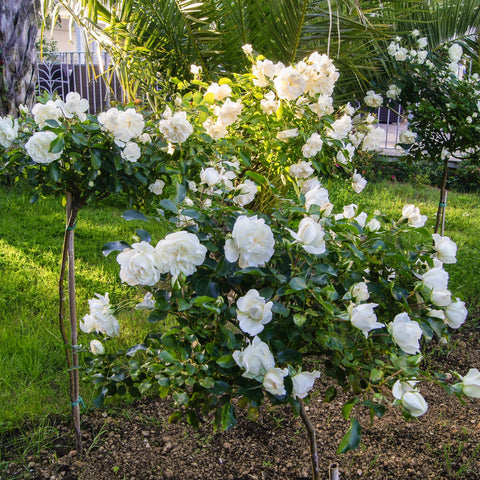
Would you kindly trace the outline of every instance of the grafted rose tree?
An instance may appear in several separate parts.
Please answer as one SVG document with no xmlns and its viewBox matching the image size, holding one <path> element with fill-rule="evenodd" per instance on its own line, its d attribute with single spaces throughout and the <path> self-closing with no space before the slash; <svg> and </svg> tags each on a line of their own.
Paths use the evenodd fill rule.
<svg viewBox="0 0 480 480">
<path fill-rule="evenodd" d="M 297 98 L 280 98 L 281 93 L 270 90 L 261 95 L 260 85 L 234 102 L 229 97 L 236 89 L 236 83 L 215 84 L 206 95 L 188 94 L 176 103 L 200 113 L 201 122 L 166 109 L 162 126 L 173 156 L 181 159 L 182 167 L 175 189 L 163 190 L 159 197 L 157 213 L 168 219 L 174 231 L 155 241 L 148 239 L 129 245 L 116 241 L 103 246 L 105 255 L 117 250 L 120 279 L 145 295 L 138 308 L 150 310 L 151 334 L 125 351 L 113 352 L 107 343 L 92 343 L 87 372 L 96 385 L 95 405 L 101 406 L 109 396 L 122 395 L 137 397 L 151 391 L 163 398 L 170 396 L 174 404 L 173 420 L 183 415 L 192 426 L 209 421 L 225 430 L 236 425 L 238 408 L 253 415 L 267 399 L 272 405 L 291 405 L 294 413 L 300 415 L 309 433 L 314 479 L 320 478 L 315 432 L 304 406 L 318 382 L 329 376 L 337 383 L 326 390 L 325 401 L 334 400 L 338 388 L 352 392 L 342 411 L 351 424 L 337 450 L 342 453 L 359 446 L 361 427 L 353 412 L 362 407 L 381 417 L 387 404 L 398 404 L 407 418 L 422 416 L 428 407 L 421 393 L 431 381 L 440 384 L 453 394 L 476 396 L 478 375 L 474 369 L 456 381 L 446 372 L 434 372 L 422 366 L 422 348 L 435 338 L 448 342 L 451 329 L 459 328 L 468 315 L 464 303 L 450 292 L 444 263 L 454 263 L 457 246 L 446 237 L 432 237 L 424 227 L 427 218 L 413 205 L 406 205 L 393 220 L 377 212 L 360 212 L 356 204 L 333 206 L 319 176 L 324 170 L 323 143 L 338 147 L 337 155 L 349 155 L 351 127 L 336 139 L 325 140 L 337 120 L 326 121 L 322 129 L 290 132 L 282 112 L 299 109 Z M 84 332 L 105 334 L 114 308 L 106 296 L 100 296 L 104 311 L 99 315 L 96 301 L 81 325 Z M 266 114 L 245 115 L 247 99 L 276 102 L 274 120 L 264 120 Z M 209 129 L 221 117 L 224 107 L 234 121 L 225 126 L 227 133 L 216 139 Z M 277 142 L 281 131 L 281 142 L 293 138 L 298 151 L 308 153 L 294 157 Z M 296 67 L 284 67 L 270 79 L 286 77 L 300 81 Z M 259 205 L 256 195 L 267 190 L 273 201 Z M 237 81 L 268 80 L 258 71 Z M 365 184 L 358 178 L 352 182 L 360 192 Z M 253 139 L 263 156 L 256 156 L 254 144 L 245 145 Z M 283 175 L 283 182 L 274 182 L 274 172 Z M 286 198 L 283 185 L 293 185 Z M 290 122 L 304 121 L 291 114 Z M 251 166 L 259 164 L 260 172 Z"/>
<path fill-rule="evenodd" d="M 404 109 L 404 113 L 409 123 L 409 129 L 400 135 L 400 145 L 408 151 L 407 161 L 429 161 L 442 170 L 443 174 L 439 185 L 440 191 L 440 198 L 435 230 L 443 235 L 445 212 L 447 201 L 447 184 L 449 163 L 452 159 L 461 161 L 460 168 L 471 168 L 480 164 L 480 150 L 478 140 L 480 129 L 480 100 L 479 77 L 472 67 L 472 62 L 464 54 L 460 41 L 452 41 L 446 48 L 429 50 L 427 38 L 421 36 L 420 31 L 416 30 L 406 37 L 396 37 L 387 48 L 386 61 L 394 66 L 394 75 L 385 91 L 385 105 L 393 108 L 399 103 Z M 380 94 L 370 91 L 365 98 L 365 105 L 374 108 L 381 106 L 384 100 Z"/>
<path fill-rule="evenodd" d="M 87 114 L 88 101 L 72 91 L 66 97 L 65 102 L 44 97 L 35 105 L 30 113 L 24 109 L 19 120 L 8 117 L 0 118 L 0 143 L 4 160 L 3 169 L 15 178 L 24 177 L 35 190 L 34 201 L 40 196 L 61 195 L 66 203 L 66 222 L 59 285 L 59 326 L 66 349 L 66 358 L 70 379 L 70 393 L 73 419 L 75 428 L 78 454 L 82 452 L 79 405 L 81 401 L 79 390 L 77 332 L 74 272 L 74 231 L 81 206 L 93 203 L 112 194 L 123 194 L 133 202 L 140 198 L 139 192 L 147 191 L 149 179 L 155 178 L 155 170 L 158 166 L 158 160 L 152 156 L 152 147 L 141 143 L 145 122 L 143 116 L 131 108 L 119 109 L 115 108 L 95 116 Z M 65 306 L 64 279 L 68 270 L 70 336 L 65 325 Z"/>
</svg>

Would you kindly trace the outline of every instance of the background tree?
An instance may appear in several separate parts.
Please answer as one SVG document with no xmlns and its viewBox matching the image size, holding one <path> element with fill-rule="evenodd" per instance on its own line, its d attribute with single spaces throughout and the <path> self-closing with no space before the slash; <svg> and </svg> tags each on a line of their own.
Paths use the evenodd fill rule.
<svg viewBox="0 0 480 480">
<path fill-rule="evenodd" d="M 1 0 L 0 5 L 0 116 L 10 114 L 14 116 L 18 116 L 18 108 L 20 104 L 29 105 L 33 102 L 35 91 L 37 61 L 37 54 L 35 44 L 38 30 L 37 25 L 36 4 L 38 0 Z"/>
</svg>

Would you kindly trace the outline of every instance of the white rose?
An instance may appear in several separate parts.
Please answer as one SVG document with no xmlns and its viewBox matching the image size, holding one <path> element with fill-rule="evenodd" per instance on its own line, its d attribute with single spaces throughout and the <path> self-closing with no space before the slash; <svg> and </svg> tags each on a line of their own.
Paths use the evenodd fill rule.
<svg viewBox="0 0 480 480">
<path fill-rule="evenodd" d="M 324 237 L 325 233 L 321 225 L 312 217 L 305 217 L 300 222 L 298 228 L 298 233 L 290 231 L 291 234 L 296 241 L 302 244 L 302 248 L 308 253 L 318 255 L 326 252 L 326 247 Z"/>
<path fill-rule="evenodd" d="M 276 136 L 278 140 L 285 141 L 289 138 L 293 138 L 297 136 L 298 136 L 299 132 L 298 128 L 293 128 L 295 129 L 289 129 L 277 132 L 277 136 Z"/>
<path fill-rule="evenodd" d="M 405 353 L 412 354 L 418 353 L 420 350 L 419 340 L 422 335 L 422 331 L 417 321 L 412 321 L 407 313 L 403 312 L 395 316 L 394 321 L 387 327 L 395 342 Z"/>
<path fill-rule="evenodd" d="M 91 352 L 95 355 L 103 355 L 105 352 L 103 344 L 98 340 L 95 339 L 90 342 L 90 348 Z"/>
<path fill-rule="evenodd" d="M 469 397 L 474 398 L 480 398 L 480 373 L 478 369 L 474 368 L 469 370 L 466 376 L 461 377 L 462 381 L 461 383 L 462 389 L 463 394 Z"/>
<path fill-rule="evenodd" d="M 391 85 L 389 85 L 389 87 L 386 93 L 386 96 L 391 99 L 396 100 L 399 96 L 401 92 L 401 90 L 397 85 L 393 84 Z"/>
<path fill-rule="evenodd" d="M 271 310 L 273 305 L 271 301 L 266 303 L 264 298 L 260 296 L 258 291 L 255 289 L 250 289 L 245 296 L 241 297 L 237 300 L 237 318 L 239 321 L 239 326 L 242 331 L 252 336 L 254 336 L 263 331 L 264 325 L 270 322 L 272 318 L 272 314 Z"/>
<path fill-rule="evenodd" d="M 316 371 L 311 372 L 302 372 L 292 377 L 293 388 L 292 391 L 292 397 L 302 399 L 306 397 L 308 393 L 313 387 L 315 379 L 320 378 L 320 372 Z"/>
<path fill-rule="evenodd" d="M 82 99 L 79 93 L 75 92 L 69 92 L 66 97 L 65 103 L 62 102 L 61 108 L 64 116 L 69 119 L 74 117 L 76 115 L 80 121 L 84 121 L 86 118 L 85 112 L 89 109 L 89 104 L 88 100 L 84 98 Z"/>
<path fill-rule="evenodd" d="M 217 100 L 221 101 L 226 98 L 231 96 L 232 92 L 231 87 L 227 84 L 220 85 L 216 83 L 212 83 L 208 88 L 206 92 L 207 93 L 213 93 L 214 95 L 215 100 Z"/>
<path fill-rule="evenodd" d="M 410 415 L 417 417 L 423 415 L 429 407 L 417 389 L 413 388 L 418 381 L 408 381 L 402 382 L 398 379 L 393 386 L 392 391 L 393 396 L 400 401 L 404 408 L 409 411 Z"/>
<path fill-rule="evenodd" d="M 233 202 L 242 207 L 249 204 L 253 201 L 258 190 L 257 185 L 251 180 L 247 179 L 243 184 L 238 185 L 236 189 L 239 193 L 233 198 Z"/>
<path fill-rule="evenodd" d="M 331 126 L 331 129 L 327 129 L 327 136 L 331 138 L 340 140 L 346 137 L 353 128 L 351 116 L 345 114 L 339 119 L 335 120 Z"/>
<path fill-rule="evenodd" d="M 413 132 L 409 130 L 405 130 L 399 135 L 399 139 L 400 143 L 405 144 L 412 144 L 415 142 L 416 138 L 416 134 Z"/>
<path fill-rule="evenodd" d="M 165 184 L 165 183 L 163 180 L 159 179 L 157 179 L 154 183 L 149 185 L 148 188 L 150 191 L 156 195 L 161 195 L 163 191 Z"/>
<path fill-rule="evenodd" d="M 377 127 L 366 134 L 363 138 L 361 147 L 362 151 L 376 151 L 380 149 L 385 146 L 386 136 L 386 132 L 381 127 Z"/>
<path fill-rule="evenodd" d="M 238 260 L 240 268 L 263 266 L 273 255 L 275 242 L 272 231 L 263 219 L 258 219 L 256 215 L 251 217 L 240 215 L 236 221 L 232 233 L 232 238 L 227 240 L 225 244 L 225 256 L 228 261 L 232 263 Z"/>
<path fill-rule="evenodd" d="M 277 111 L 279 104 L 279 102 L 275 100 L 275 92 L 271 91 L 264 95 L 266 96 L 260 102 L 261 109 L 264 114 L 269 115 L 273 114 Z"/>
<path fill-rule="evenodd" d="M 185 112 L 178 112 L 167 118 L 165 118 L 159 122 L 159 130 L 164 136 L 167 141 L 173 143 L 182 143 L 186 141 L 189 136 L 193 133 L 193 128 L 187 119 Z"/>
<path fill-rule="evenodd" d="M 243 109 L 243 105 L 240 100 L 233 102 L 228 98 L 225 102 L 221 107 L 217 106 L 215 107 L 214 112 L 217 116 L 217 123 L 225 127 L 229 126 L 236 122 Z"/>
<path fill-rule="evenodd" d="M 437 234 L 431 234 L 434 241 L 434 248 L 436 251 L 436 256 L 442 263 L 449 264 L 456 263 L 456 259 L 457 245 L 448 237 Z"/>
<path fill-rule="evenodd" d="M 32 110 L 32 115 L 33 113 L 35 123 L 42 129 L 46 124 L 47 120 L 53 120 L 58 121 L 62 114 L 62 110 L 58 107 L 54 101 L 50 100 L 45 104 L 39 103 L 35 104 Z"/>
<path fill-rule="evenodd" d="M 355 172 L 352 177 L 352 182 L 351 184 L 353 189 L 356 193 L 360 193 L 364 189 L 367 184 L 367 180 L 355 171 Z"/>
<path fill-rule="evenodd" d="M 271 394 L 277 396 L 282 396 L 286 394 L 286 391 L 284 385 L 284 379 L 288 374 L 288 368 L 281 369 L 279 368 L 270 368 L 266 373 L 263 380 L 263 387 Z"/>
<path fill-rule="evenodd" d="M 251 55 L 253 52 L 253 48 L 251 44 L 246 44 L 242 46 L 242 48 L 243 52 L 247 55 Z"/>
<path fill-rule="evenodd" d="M 274 77 L 276 71 L 276 67 L 271 60 L 265 59 L 267 60 L 258 60 L 255 64 L 252 69 L 252 73 L 254 76 L 253 82 L 255 86 L 265 87 L 269 84 L 268 79 Z"/>
<path fill-rule="evenodd" d="M 274 85 L 279 98 L 289 100 L 295 100 L 304 93 L 306 82 L 305 78 L 291 66 L 282 69 L 278 74 L 274 80 Z"/>
<path fill-rule="evenodd" d="M 127 141 L 121 153 L 121 157 L 126 160 L 131 162 L 135 162 L 139 159 L 141 155 L 141 151 L 140 148 L 137 143 L 129 141 Z"/>
<path fill-rule="evenodd" d="M 401 47 L 395 52 L 394 57 L 397 61 L 405 61 L 407 58 L 408 50 L 406 49 L 407 48 Z"/>
<path fill-rule="evenodd" d="M 242 376 L 253 379 L 263 376 L 269 369 L 274 368 L 275 362 L 274 358 L 267 344 L 261 341 L 259 337 L 255 336 L 252 343 L 242 350 L 235 350 L 232 355 L 233 358 L 239 367 L 244 369 L 245 371 Z"/>
<path fill-rule="evenodd" d="M 317 205 L 321 207 L 326 204 L 329 204 L 329 195 L 327 190 L 321 186 L 317 186 L 308 191 L 305 195 L 305 208 L 307 213 L 312 205 Z"/>
<path fill-rule="evenodd" d="M 343 149 L 338 151 L 336 157 L 338 162 L 344 164 L 348 164 L 352 159 L 356 149 L 354 145 L 350 144 L 345 144 L 347 145 L 344 145 Z"/>
<path fill-rule="evenodd" d="M 155 298 L 154 298 L 152 293 L 151 292 L 147 292 L 144 296 L 143 301 L 135 305 L 135 310 L 153 310 L 155 306 Z"/>
<path fill-rule="evenodd" d="M 298 178 L 307 178 L 311 176 L 314 172 L 311 162 L 301 161 L 295 164 L 294 164 L 289 167 L 289 173 L 291 177 Z"/>
<path fill-rule="evenodd" d="M 448 54 L 451 61 L 452 62 L 459 62 L 461 59 L 463 54 L 463 50 L 461 46 L 458 44 L 452 44 L 448 50 Z"/>
<path fill-rule="evenodd" d="M 360 282 L 355 284 L 350 288 L 350 293 L 352 297 L 353 298 L 358 302 L 360 302 L 368 300 L 370 296 L 369 293 L 367 284 L 364 282 Z"/>
<path fill-rule="evenodd" d="M 367 223 L 365 228 L 372 232 L 377 231 L 381 228 L 381 224 L 377 219 L 373 218 Z"/>
<path fill-rule="evenodd" d="M 444 307 L 448 306 L 451 302 L 451 292 L 447 289 L 433 289 L 431 293 L 430 300 L 433 304 L 440 307 Z"/>
<path fill-rule="evenodd" d="M 25 148 L 28 154 L 33 160 L 35 163 L 48 164 L 60 158 L 63 152 L 53 153 L 49 152 L 52 142 L 57 138 L 56 134 L 50 131 L 43 131 L 39 132 L 35 132 L 25 144 Z"/>
<path fill-rule="evenodd" d="M 158 268 L 161 273 L 170 273 L 173 277 L 177 277 L 181 273 L 187 276 L 192 275 L 197 269 L 196 267 L 200 265 L 204 262 L 207 250 L 206 246 L 202 245 L 196 235 L 185 231 L 179 231 L 167 235 L 164 239 L 159 241 L 155 248 L 156 256 L 158 260 Z"/>
<path fill-rule="evenodd" d="M 421 276 L 422 282 L 427 288 L 432 289 L 439 289 L 443 290 L 447 289 L 448 284 L 449 274 L 443 268 L 439 267 L 435 267 L 430 269 Z"/>
<path fill-rule="evenodd" d="M 366 220 L 368 216 L 369 215 L 365 212 L 362 212 L 353 219 L 363 228 L 365 227 Z"/>
<path fill-rule="evenodd" d="M 355 204 L 350 204 L 343 207 L 343 217 L 347 219 L 353 218 L 355 215 L 357 209 L 357 205 Z"/>
<path fill-rule="evenodd" d="M 220 173 L 214 168 L 212 167 L 208 167 L 206 168 L 202 168 L 200 173 L 200 177 L 201 183 L 207 184 L 210 187 L 216 186 L 220 181 L 221 179 Z"/>
<path fill-rule="evenodd" d="M 367 303 L 365 304 L 361 304 L 356 306 L 352 304 L 348 307 L 348 311 L 350 316 L 350 320 L 353 326 L 361 330 L 365 337 L 368 338 L 368 332 L 374 329 L 381 328 L 385 326 L 384 324 L 377 322 L 377 317 L 374 312 L 373 309 L 379 305 L 375 303 Z"/>
<path fill-rule="evenodd" d="M 190 67 L 190 73 L 192 73 L 194 75 L 199 75 L 202 71 L 202 67 L 200 66 L 194 65 L 196 64 L 191 64 Z"/>
<path fill-rule="evenodd" d="M 458 297 L 456 301 L 451 303 L 446 307 L 445 312 L 445 321 L 451 328 L 456 329 L 460 327 L 465 321 L 468 315 L 468 311 L 465 306 L 465 302 L 461 301 Z"/>
<path fill-rule="evenodd" d="M 322 186 L 321 183 L 318 178 L 309 178 L 301 183 L 301 191 L 304 195 L 311 190 L 315 188 L 318 188 Z"/>
<path fill-rule="evenodd" d="M 127 248 L 117 256 L 117 262 L 121 265 L 120 274 L 121 280 L 131 286 L 140 285 L 154 286 L 160 278 L 160 272 L 158 268 L 158 261 L 156 249 L 147 242 L 142 242 L 132 244 L 132 248 Z"/>
<path fill-rule="evenodd" d="M 209 118 L 202 124 L 205 129 L 207 134 L 214 140 L 218 140 L 221 138 L 225 137 L 228 133 L 226 126 L 218 122 L 214 122 L 212 118 Z"/>
<path fill-rule="evenodd" d="M 313 112 L 317 114 L 318 118 L 324 117 L 322 116 L 327 115 L 331 115 L 334 111 L 333 103 L 333 99 L 330 95 L 321 94 L 318 98 L 316 103 L 310 104 L 309 103 L 309 107 Z"/>
<path fill-rule="evenodd" d="M 18 134 L 19 125 L 17 119 L 14 120 L 10 115 L 5 117 L 0 117 L 0 145 L 7 149 L 11 146 L 12 142 L 14 141 Z"/>
<path fill-rule="evenodd" d="M 420 214 L 419 208 L 411 204 L 408 204 L 403 207 L 402 212 L 402 219 L 407 219 L 409 225 L 415 228 L 423 227 L 426 224 L 427 216 Z"/>
<path fill-rule="evenodd" d="M 80 323 L 80 329 L 85 332 L 89 333 L 94 331 L 98 333 L 103 333 L 111 337 L 119 335 L 119 324 L 117 320 L 113 315 L 113 308 L 110 304 L 108 296 L 108 292 L 103 296 L 95 293 L 97 298 L 89 299 L 88 301 L 90 309 L 90 313 L 84 316 L 82 321 Z"/>
<path fill-rule="evenodd" d="M 383 102 L 383 99 L 381 95 L 377 94 L 372 90 L 369 90 L 364 98 L 364 101 L 367 106 L 373 108 L 377 108 L 381 106 Z"/>
<path fill-rule="evenodd" d="M 150 134 L 146 133 L 142 133 L 142 134 L 138 136 L 138 141 L 143 144 L 146 144 L 151 142 L 151 138 Z"/>
</svg>

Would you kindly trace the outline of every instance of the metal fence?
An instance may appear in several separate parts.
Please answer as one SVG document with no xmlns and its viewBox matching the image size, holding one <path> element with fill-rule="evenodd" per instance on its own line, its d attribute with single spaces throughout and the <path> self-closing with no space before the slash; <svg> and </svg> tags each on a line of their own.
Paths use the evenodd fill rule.
<svg viewBox="0 0 480 480">
<path fill-rule="evenodd" d="M 38 82 L 37 89 L 39 94 L 46 92 L 51 95 L 56 94 L 64 100 L 68 92 L 75 91 L 88 100 L 90 105 L 89 113 L 95 114 L 108 109 L 112 101 L 123 101 L 124 95 L 119 81 L 114 72 L 110 57 L 104 51 L 100 57 L 101 64 L 93 65 L 87 64 L 84 52 L 49 52 L 44 54 L 38 65 Z M 378 126 L 385 130 L 386 134 L 385 142 L 382 150 L 386 155 L 399 156 L 403 151 L 397 145 L 400 133 L 407 129 L 407 121 L 389 109 L 381 107 L 377 110 L 378 120 Z"/>
</svg>

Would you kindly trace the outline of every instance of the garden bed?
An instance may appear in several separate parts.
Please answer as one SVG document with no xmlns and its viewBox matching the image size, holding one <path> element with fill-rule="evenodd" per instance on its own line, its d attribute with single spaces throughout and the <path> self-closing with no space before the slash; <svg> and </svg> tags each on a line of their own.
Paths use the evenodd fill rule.
<svg viewBox="0 0 480 480">
<path fill-rule="evenodd" d="M 261 479 L 292 480 L 310 478 L 309 448 L 305 430 L 299 418 L 292 418 L 289 407 L 283 409 L 265 406 L 257 419 L 248 418 L 240 409 L 238 426 L 226 432 L 215 431 L 205 422 L 198 431 L 183 423 L 172 424 L 167 421 L 172 411 L 168 400 L 150 398 L 126 407 L 112 407 L 107 410 L 94 410 L 83 415 L 83 429 L 86 454 L 84 460 L 78 461 L 71 446 L 72 438 L 70 425 L 63 423 L 58 424 L 58 436 L 54 445 L 20 463 L 11 463 L 1 479 L 129 480 L 190 479 L 233 480 Z M 340 394 L 332 403 L 323 403 L 323 394 L 328 385 L 319 381 L 319 389 L 313 394 L 308 410 L 317 430 L 321 468 L 328 479 L 328 466 L 333 462 L 340 465 L 340 479 L 480 479 L 480 402 L 469 399 L 463 404 L 437 387 L 424 385 L 421 391 L 429 405 L 428 413 L 416 420 L 405 422 L 398 407 L 387 408 L 385 416 L 371 423 L 367 412 L 353 411 L 363 426 L 362 443 L 356 451 L 341 455 L 334 454 L 349 424 L 339 413 L 346 397 Z M 427 355 L 425 363 L 444 371 L 455 370 L 464 375 L 470 367 L 479 367 L 480 349 L 480 334 L 477 329 L 467 326 L 455 335 L 455 344 L 445 347 L 435 346 Z M 7 452 L 13 462 L 16 453 Z"/>
</svg>

